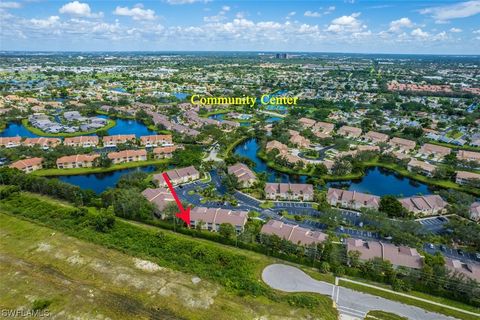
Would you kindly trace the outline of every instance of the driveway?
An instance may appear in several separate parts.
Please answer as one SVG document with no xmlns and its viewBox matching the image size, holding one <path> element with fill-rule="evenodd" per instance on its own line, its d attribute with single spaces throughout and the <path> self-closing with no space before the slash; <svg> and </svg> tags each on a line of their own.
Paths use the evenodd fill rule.
<svg viewBox="0 0 480 320">
<path fill-rule="evenodd" d="M 372 310 L 380 310 L 393 313 L 414 320 L 451 320 L 455 318 L 424 310 L 414 306 L 407 305 L 397 302 L 376 296 L 359 292 L 325 282 L 319 281 L 312 278 L 298 268 L 281 264 L 273 264 L 266 267 L 262 273 L 262 278 L 265 283 L 274 289 L 287 292 L 311 292 L 318 293 L 332 297 L 336 300 L 337 307 L 340 314 L 344 314 L 359 319 L 363 319 L 368 312 Z"/>
</svg>

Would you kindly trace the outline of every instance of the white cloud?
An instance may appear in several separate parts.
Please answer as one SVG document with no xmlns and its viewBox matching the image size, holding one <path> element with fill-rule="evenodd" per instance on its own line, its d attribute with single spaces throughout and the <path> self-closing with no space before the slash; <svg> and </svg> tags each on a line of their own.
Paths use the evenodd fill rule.
<svg viewBox="0 0 480 320">
<path fill-rule="evenodd" d="M 210 1 L 208 0 L 166 0 L 166 2 L 172 5 L 176 5 L 191 4 L 199 2 L 203 2 L 206 3 Z"/>
<path fill-rule="evenodd" d="M 228 6 L 223 6 L 222 9 L 223 12 L 227 12 L 230 11 L 231 8 Z"/>
<path fill-rule="evenodd" d="M 458 33 L 462 32 L 462 29 L 458 28 L 452 27 L 449 31 L 453 33 Z"/>
<path fill-rule="evenodd" d="M 452 19 L 464 18 L 472 16 L 480 13 L 480 0 L 476 0 L 472 1 L 468 1 L 446 6 L 433 7 L 420 10 L 420 14 L 427 14 L 432 16 L 436 21 L 440 23 L 445 22 Z"/>
<path fill-rule="evenodd" d="M 16 9 L 21 8 L 21 4 L 17 2 L 0 2 L 0 9 Z"/>
<path fill-rule="evenodd" d="M 117 6 L 113 14 L 121 16 L 127 16 L 131 17 L 135 20 L 152 20 L 156 19 L 155 13 L 156 12 L 150 9 L 144 9 L 142 5 L 137 5 L 131 8 Z"/>
<path fill-rule="evenodd" d="M 361 21 L 357 19 L 360 15 L 360 13 L 353 13 L 348 16 L 342 16 L 332 20 L 330 25 L 328 26 L 327 31 L 338 33 L 348 32 L 352 33 L 359 32 L 367 28 L 365 25 L 362 25 Z"/>
<path fill-rule="evenodd" d="M 390 22 L 390 26 L 389 31 L 394 32 L 400 32 L 402 28 L 412 28 L 415 26 L 414 25 L 410 19 L 406 17 L 403 17 L 403 18 L 396 20 Z"/>
<path fill-rule="evenodd" d="M 322 14 L 319 12 L 310 11 L 306 11 L 305 13 L 304 11 L 304 16 L 309 17 L 321 17 Z"/>
<path fill-rule="evenodd" d="M 55 25 L 59 22 L 60 18 L 57 16 L 50 16 L 49 18 L 45 19 L 30 19 L 31 24 L 34 26 L 41 28 L 49 28 Z"/>
<path fill-rule="evenodd" d="M 424 31 L 420 28 L 415 28 L 417 29 L 412 30 L 411 35 L 418 38 L 426 38 L 430 35 L 428 33 Z"/>
<path fill-rule="evenodd" d="M 296 12 L 294 11 L 291 12 L 290 13 L 289 11 L 288 16 L 292 16 L 296 15 Z"/>
<path fill-rule="evenodd" d="M 329 6 L 326 10 L 324 14 L 329 14 L 333 12 L 334 10 L 335 12 L 336 7 L 334 6 Z"/>
<path fill-rule="evenodd" d="M 64 5 L 59 9 L 59 13 L 71 15 L 79 17 L 88 17 L 93 18 L 102 17 L 104 13 L 92 13 L 89 4 L 85 3 L 82 3 L 78 1 L 74 1 L 68 3 Z"/>
</svg>

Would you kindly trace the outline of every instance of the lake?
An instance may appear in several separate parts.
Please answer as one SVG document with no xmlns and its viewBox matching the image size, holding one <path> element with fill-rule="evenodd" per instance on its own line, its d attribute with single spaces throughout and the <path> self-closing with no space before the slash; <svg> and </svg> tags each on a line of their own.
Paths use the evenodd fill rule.
<svg viewBox="0 0 480 320">
<path fill-rule="evenodd" d="M 362 179 L 340 182 L 331 182 L 327 183 L 327 187 L 346 188 L 349 190 L 372 194 L 380 196 L 388 195 L 392 195 L 400 197 L 408 197 L 420 194 L 424 195 L 431 194 L 432 192 L 428 185 L 421 183 L 409 178 L 404 177 L 390 170 L 379 167 L 374 167 L 366 170 L 365 175 Z"/>
<path fill-rule="evenodd" d="M 94 191 L 98 194 L 104 191 L 109 188 L 113 188 L 122 176 L 128 173 L 137 171 L 141 171 L 149 173 L 156 171 L 156 167 L 151 165 L 150 166 L 131 168 L 118 170 L 110 172 L 102 173 L 97 173 L 78 175 L 63 176 L 53 177 L 65 182 L 81 187 L 83 189 L 90 189 Z"/>
<path fill-rule="evenodd" d="M 116 125 L 112 128 L 107 131 L 109 135 L 134 134 L 138 137 L 146 135 L 153 135 L 157 133 L 149 128 L 142 123 L 133 119 L 127 119 L 115 118 Z M 38 137 L 40 136 L 31 132 L 23 126 L 21 122 L 9 122 L 5 130 L 0 133 L 0 136 L 5 137 L 10 137 L 17 136 L 33 138 L 34 137 Z M 97 117 L 108 119 L 109 117 L 105 115 L 98 115 Z"/>
<path fill-rule="evenodd" d="M 343 188 L 360 192 L 368 193 L 380 196 L 387 195 L 393 195 L 399 197 L 403 196 L 406 197 L 419 194 L 431 194 L 432 190 L 425 184 L 406 177 L 402 177 L 393 171 L 377 167 L 366 169 L 365 176 L 360 179 L 326 183 L 328 187 L 332 187 Z M 236 146 L 234 153 L 238 155 L 249 158 L 255 163 L 254 171 L 258 173 L 267 172 L 267 180 L 270 182 L 281 181 L 279 182 L 304 183 L 307 181 L 307 176 L 297 175 L 288 175 L 267 167 L 266 163 L 256 155 L 259 147 L 256 139 L 250 139 Z"/>
</svg>

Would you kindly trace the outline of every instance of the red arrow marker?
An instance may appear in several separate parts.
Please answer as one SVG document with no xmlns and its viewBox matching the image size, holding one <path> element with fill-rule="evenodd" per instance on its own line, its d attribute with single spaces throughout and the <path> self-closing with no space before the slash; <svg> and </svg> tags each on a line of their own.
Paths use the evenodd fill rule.
<svg viewBox="0 0 480 320">
<path fill-rule="evenodd" d="M 163 173 L 162 175 L 164 179 L 167 184 L 170 191 L 175 200 L 180 211 L 180 212 L 175 215 L 182 220 L 189 226 L 190 226 L 190 209 L 188 206 L 186 210 L 184 209 L 182 204 L 177 195 L 175 190 L 172 185 L 167 174 L 168 173 Z"/>
</svg>

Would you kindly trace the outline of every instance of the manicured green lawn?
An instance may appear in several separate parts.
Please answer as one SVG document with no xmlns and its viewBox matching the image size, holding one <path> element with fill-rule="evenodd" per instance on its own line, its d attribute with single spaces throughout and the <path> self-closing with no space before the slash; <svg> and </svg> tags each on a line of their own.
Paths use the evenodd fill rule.
<svg viewBox="0 0 480 320">
<path fill-rule="evenodd" d="M 372 311 L 370 311 L 367 315 L 365 319 L 368 320 L 409 320 L 405 317 L 399 316 L 395 314 L 387 312 L 376 310 Z"/>
<path fill-rule="evenodd" d="M 93 173 L 99 173 L 110 172 L 123 169 L 139 167 L 154 165 L 165 164 L 170 161 L 167 159 L 159 159 L 157 160 L 152 160 L 132 162 L 125 163 L 113 165 L 109 167 L 105 168 L 101 167 L 83 168 L 63 169 L 43 169 L 33 172 L 32 174 L 40 176 L 56 176 L 77 175 Z"/>
<path fill-rule="evenodd" d="M 439 313 L 450 316 L 460 319 L 469 320 L 474 320 L 479 318 L 469 314 L 454 310 L 417 300 L 387 292 L 373 288 L 345 281 L 340 280 L 339 284 L 343 287 L 349 288 L 356 291 L 367 293 L 377 296 L 407 304 L 419 307 L 426 310 Z M 461 303 L 452 301 L 447 299 L 442 299 L 441 303 L 450 305 L 457 308 L 464 309 L 469 311 L 476 312 L 471 310 L 476 308 Z M 438 302 L 434 296 L 424 295 L 422 298 L 430 300 L 434 302 Z"/>
<path fill-rule="evenodd" d="M 108 130 L 112 128 L 116 125 L 116 121 L 112 119 L 107 119 L 107 125 L 99 129 L 90 131 L 86 131 L 71 133 L 47 133 L 35 127 L 34 127 L 29 124 L 28 119 L 23 119 L 22 121 L 22 125 L 28 130 L 33 133 L 40 136 L 55 137 L 70 137 L 86 135 L 93 134 L 100 131 Z"/>
</svg>

